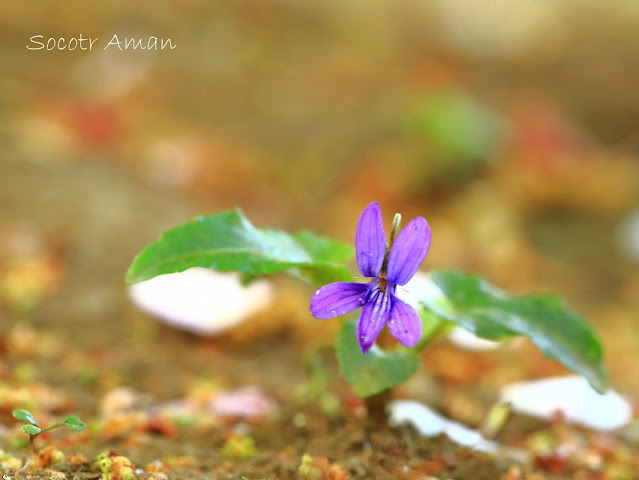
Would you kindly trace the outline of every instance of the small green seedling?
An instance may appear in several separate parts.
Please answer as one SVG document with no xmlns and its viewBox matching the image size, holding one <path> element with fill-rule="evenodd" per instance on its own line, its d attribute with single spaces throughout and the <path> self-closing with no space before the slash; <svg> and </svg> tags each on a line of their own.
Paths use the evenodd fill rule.
<svg viewBox="0 0 639 480">
<path fill-rule="evenodd" d="M 232 437 L 225 442 L 222 449 L 223 456 L 227 458 L 246 459 L 253 458 L 256 454 L 256 447 L 253 438 L 249 437 Z"/>
<path fill-rule="evenodd" d="M 36 437 L 43 432 L 65 426 L 75 431 L 83 431 L 88 427 L 77 417 L 72 415 L 68 416 L 61 422 L 59 422 L 44 428 L 40 428 L 39 424 L 30 412 L 24 409 L 17 409 L 12 412 L 13 417 L 26 424 L 22 426 L 22 431 L 29 435 L 29 442 L 32 448 Z"/>
</svg>

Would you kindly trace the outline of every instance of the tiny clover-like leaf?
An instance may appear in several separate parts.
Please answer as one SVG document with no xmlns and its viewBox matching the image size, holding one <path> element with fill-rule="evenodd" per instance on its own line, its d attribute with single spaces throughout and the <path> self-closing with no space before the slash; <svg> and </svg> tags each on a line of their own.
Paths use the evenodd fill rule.
<svg viewBox="0 0 639 480">
<path fill-rule="evenodd" d="M 337 281 L 352 281 L 352 275 L 340 263 L 354 256 L 353 248 L 338 242 L 319 237 L 309 232 L 303 232 L 292 235 L 278 230 L 255 228 L 240 210 L 236 209 L 209 216 L 200 217 L 166 232 L 158 239 L 143 250 L 134 260 L 127 273 L 126 279 L 128 283 L 140 282 L 163 274 L 179 272 L 194 267 L 203 267 L 221 271 L 236 271 L 244 274 L 247 278 L 282 272 L 319 284 Z"/>
<path fill-rule="evenodd" d="M 349 321 L 343 323 L 336 342 L 336 354 L 340 365 L 340 369 L 358 396 L 365 397 L 371 396 L 393 387 L 407 380 L 419 368 L 420 358 L 415 349 L 407 349 L 403 347 L 399 347 L 391 351 L 384 351 L 374 345 L 367 354 L 362 353 L 357 340 L 357 321 Z"/>
<path fill-rule="evenodd" d="M 595 390 L 601 393 L 607 389 L 607 376 L 602 363 L 602 349 L 596 334 L 578 314 L 566 307 L 562 301 L 555 296 L 537 295 L 519 297 L 511 296 L 480 278 L 449 271 L 430 271 L 430 280 L 437 288 L 421 298 L 421 303 L 442 318 L 463 327 L 481 337 L 496 340 L 515 335 L 524 335 L 548 357 L 556 360 L 573 371 L 584 376 Z"/>
<path fill-rule="evenodd" d="M 30 412 L 24 409 L 16 409 L 12 411 L 12 416 L 18 420 L 26 424 L 31 424 L 39 427 L 39 424 Z"/>
<path fill-rule="evenodd" d="M 40 434 L 42 430 L 38 427 L 34 425 L 28 424 L 22 426 L 22 431 L 30 435 L 36 435 Z"/>
<path fill-rule="evenodd" d="M 66 416 L 62 423 L 69 428 L 75 431 L 82 431 L 86 429 L 87 427 L 78 417 L 72 416 Z"/>
</svg>

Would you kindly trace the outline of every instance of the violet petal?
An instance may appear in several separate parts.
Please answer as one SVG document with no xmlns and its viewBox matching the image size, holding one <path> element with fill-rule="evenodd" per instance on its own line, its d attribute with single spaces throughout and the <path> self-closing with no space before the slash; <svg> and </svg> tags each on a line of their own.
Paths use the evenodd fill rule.
<svg viewBox="0 0 639 480">
<path fill-rule="evenodd" d="M 381 210 L 377 202 L 373 202 L 364 209 L 360 217 L 357 227 L 355 240 L 357 261 L 359 269 L 362 275 L 366 277 L 378 277 L 382 266 L 386 250 L 386 239 L 383 224 Z"/>
<path fill-rule="evenodd" d="M 421 217 L 417 217 L 410 222 L 404 227 L 395 240 L 389 255 L 387 270 L 387 280 L 398 285 L 404 285 L 412 278 L 419 268 L 426 256 L 430 247 L 431 239 L 431 231 L 425 219 Z"/>
<path fill-rule="evenodd" d="M 310 312 L 315 318 L 322 319 L 333 318 L 350 312 L 362 306 L 366 299 L 367 291 L 370 285 L 366 284 L 347 282 L 335 282 L 324 286 L 317 290 L 312 296 L 310 306 Z"/>
<path fill-rule="evenodd" d="M 387 291 L 376 290 L 372 291 L 362 310 L 358 324 L 358 340 L 362 352 L 366 354 L 371 348 L 387 321 L 392 307 L 392 300 L 393 296 Z"/>
<path fill-rule="evenodd" d="M 415 346 L 421 337 L 422 325 L 421 319 L 414 308 L 396 297 L 393 297 L 392 302 L 393 306 L 390 313 L 390 318 L 388 322 L 388 327 L 391 334 L 404 346 L 408 348 Z"/>
</svg>

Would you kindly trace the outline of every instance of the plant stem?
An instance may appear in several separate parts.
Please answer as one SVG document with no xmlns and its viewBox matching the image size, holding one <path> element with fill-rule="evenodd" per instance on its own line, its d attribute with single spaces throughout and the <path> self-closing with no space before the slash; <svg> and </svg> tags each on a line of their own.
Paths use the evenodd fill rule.
<svg viewBox="0 0 639 480">
<path fill-rule="evenodd" d="M 379 393 L 366 398 L 365 399 L 365 403 L 369 417 L 380 423 L 387 423 L 386 407 L 392 398 L 392 389 L 388 389 Z M 389 349 L 392 343 L 392 339 L 386 327 L 379 335 L 377 341 L 378 345 L 384 350 Z"/>
<path fill-rule="evenodd" d="M 368 414 L 370 418 L 379 423 L 384 424 L 387 422 L 386 406 L 390 401 L 392 397 L 392 390 L 389 389 L 375 395 L 365 398 L 365 403 Z"/>
<path fill-rule="evenodd" d="M 365 398 L 365 403 L 369 417 L 380 423 L 387 423 L 386 407 L 392 398 L 392 389 L 388 389 L 375 395 Z M 390 235 L 390 241 L 387 246 L 383 263 L 380 274 L 380 278 L 385 278 L 390 251 L 395 240 L 400 230 L 401 224 L 401 214 L 396 213 L 394 217 Z M 390 348 L 392 344 L 392 339 L 386 327 L 378 336 L 377 343 L 381 348 L 386 350 Z"/>
<path fill-rule="evenodd" d="M 62 423 L 57 423 L 49 426 L 45 428 L 41 429 L 41 432 L 47 431 L 55 428 L 59 428 L 60 427 L 65 426 L 65 424 L 61 422 Z"/>
</svg>

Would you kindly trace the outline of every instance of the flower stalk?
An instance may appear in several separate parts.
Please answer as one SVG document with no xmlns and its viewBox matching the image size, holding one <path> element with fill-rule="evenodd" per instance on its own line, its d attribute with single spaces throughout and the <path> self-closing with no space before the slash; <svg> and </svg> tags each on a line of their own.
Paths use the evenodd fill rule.
<svg viewBox="0 0 639 480">
<path fill-rule="evenodd" d="M 386 279 L 387 271 L 388 260 L 390 252 L 396 237 L 399 232 L 401 224 L 401 214 L 396 213 L 394 217 L 391 229 L 390 237 L 390 241 L 386 244 L 386 248 L 384 258 L 380 272 L 380 279 Z"/>
</svg>

